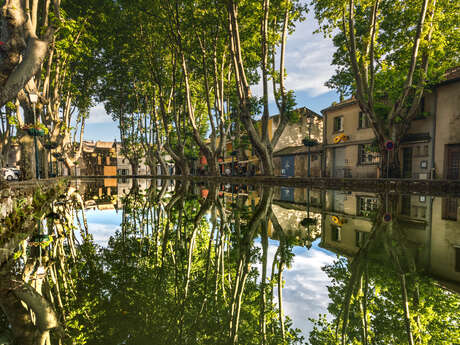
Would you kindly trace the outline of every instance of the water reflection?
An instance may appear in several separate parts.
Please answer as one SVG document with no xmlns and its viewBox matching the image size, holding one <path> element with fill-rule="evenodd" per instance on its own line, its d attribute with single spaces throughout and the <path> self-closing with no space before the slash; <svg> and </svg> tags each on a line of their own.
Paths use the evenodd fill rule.
<svg viewBox="0 0 460 345">
<path fill-rule="evenodd" d="M 41 213 L 39 222 L 17 230 L 25 235 L 13 244 L 14 250 L 2 260 L 0 291 L 0 328 L 10 343 L 37 344 L 41 341 L 66 344 L 352 344 L 449 344 L 460 338 L 459 302 L 460 280 L 460 228 L 458 220 L 459 199 L 412 195 L 406 196 L 268 186 L 245 186 L 210 184 L 194 184 L 189 181 L 101 180 L 90 183 L 76 182 L 57 200 L 51 200 Z M 290 284 L 285 278 L 301 252 L 305 253 L 318 241 L 321 248 L 338 257 L 322 268 L 331 281 L 327 287 L 329 301 L 314 301 L 328 304 L 327 313 L 297 320 L 286 309 L 283 294 Z M 94 239 L 96 235 L 86 217 L 90 209 L 120 215 L 120 226 L 101 247 Z M 307 310 L 315 303 L 299 301 L 298 309 Z M 8 233 L 2 232 L 2 243 L 9 243 Z"/>
</svg>

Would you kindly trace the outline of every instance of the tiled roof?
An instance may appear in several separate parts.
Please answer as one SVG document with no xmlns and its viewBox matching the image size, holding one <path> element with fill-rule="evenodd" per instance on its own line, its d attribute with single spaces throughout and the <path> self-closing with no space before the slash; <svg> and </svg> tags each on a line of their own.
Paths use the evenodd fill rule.
<svg viewBox="0 0 460 345">
<path fill-rule="evenodd" d="M 329 111 L 338 109 L 357 104 L 357 102 L 356 98 L 352 97 L 339 103 L 334 102 L 332 105 L 322 110 L 321 109 L 321 113 L 325 114 L 324 113 Z"/>
<path fill-rule="evenodd" d="M 84 141 L 83 144 L 82 148 L 83 152 L 94 152 L 95 147 L 95 143 L 93 142 Z"/>
<path fill-rule="evenodd" d="M 96 148 L 103 148 L 110 149 L 114 146 L 114 142 L 109 142 L 97 141 L 96 144 Z"/>
<path fill-rule="evenodd" d="M 303 116 L 307 115 L 310 116 L 323 117 L 310 109 L 306 107 L 301 107 L 293 110 L 295 112 L 301 112 Z M 275 119 L 279 117 L 281 115 L 278 114 L 270 116 L 270 118 Z"/>
</svg>

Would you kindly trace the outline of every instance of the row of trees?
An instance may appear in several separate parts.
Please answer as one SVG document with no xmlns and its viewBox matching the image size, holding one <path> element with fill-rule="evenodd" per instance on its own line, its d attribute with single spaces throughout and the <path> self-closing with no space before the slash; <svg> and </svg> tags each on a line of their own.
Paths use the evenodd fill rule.
<svg viewBox="0 0 460 345">
<path fill-rule="evenodd" d="M 40 121 L 49 133 L 48 141 L 56 143 L 68 166 L 72 166 L 80 156 L 85 120 L 94 101 L 104 102 L 106 109 L 119 123 L 124 152 L 136 172 L 140 158 L 145 158 L 152 170 L 158 165 L 165 169 L 164 154 L 168 154 L 183 174 L 189 174 L 190 160 L 200 153 L 206 156 L 210 174 L 218 174 L 218 158 L 224 156 L 228 135 L 235 136 L 239 151 L 250 144 L 260 160 L 264 175 L 273 175 L 273 149 L 287 124 L 296 120 L 294 92 L 287 89 L 285 63 L 287 36 L 294 31 L 296 22 L 304 19 L 307 8 L 301 0 L 265 0 L 258 2 L 242 0 L 178 0 L 166 2 L 157 0 L 115 1 L 6 0 L 2 8 L 0 102 L 3 120 L 19 129 L 33 124 L 32 106 L 28 94 L 39 94 L 37 107 Z M 352 0 L 331 1 L 316 0 L 311 2 L 322 33 L 332 37 L 336 50 L 333 62 L 339 68 L 327 84 L 343 94 L 354 94 L 362 111 L 369 119 L 380 148 L 388 138 L 395 142 L 396 150 L 389 157 L 394 176 L 399 170 L 398 151 L 400 141 L 419 112 L 421 100 L 432 84 L 438 82 L 447 68 L 459 65 L 458 6 L 454 0 L 391 1 L 381 0 L 364 1 Z M 16 136 L 21 144 L 23 155 L 22 167 L 30 178 L 33 160 L 31 140 L 19 130 Z M 269 100 L 273 96 L 280 115 L 276 129 L 271 133 L 269 126 Z M 5 127 L 2 131 L 2 148 L 8 147 L 13 132 Z M 258 83 L 262 84 L 262 98 L 254 97 L 250 88 Z"/>
</svg>

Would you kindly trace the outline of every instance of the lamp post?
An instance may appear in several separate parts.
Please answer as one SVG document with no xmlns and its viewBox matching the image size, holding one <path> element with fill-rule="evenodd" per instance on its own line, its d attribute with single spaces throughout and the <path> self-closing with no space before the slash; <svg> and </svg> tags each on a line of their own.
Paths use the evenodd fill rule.
<svg viewBox="0 0 460 345">
<path fill-rule="evenodd" d="M 38 146 L 37 141 L 37 133 L 34 133 L 34 137 L 35 157 L 36 177 L 38 179 L 40 179 L 39 162 Z M 30 102 L 31 102 L 33 106 L 34 126 L 36 126 L 36 104 L 38 100 L 38 95 L 34 93 L 29 93 Z"/>
<path fill-rule="evenodd" d="M 231 176 L 234 176 L 234 159 L 235 155 L 234 154 L 235 150 L 234 145 L 235 136 L 232 135 L 231 137 L 232 143 L 232 150 L 231 155 L 232 155 L 231 172 Z"/>
</svg>

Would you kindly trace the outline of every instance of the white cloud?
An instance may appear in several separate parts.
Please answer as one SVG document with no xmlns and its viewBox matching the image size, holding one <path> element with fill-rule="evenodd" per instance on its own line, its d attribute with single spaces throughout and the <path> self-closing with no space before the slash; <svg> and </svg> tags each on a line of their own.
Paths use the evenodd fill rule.
<svg viewBox="0 0 460 345">
<path fill-rule="evenodd" d="M 286 88 L 290 90 L 299 91 L 306 91 L 311 97 L 315 97 L 330 91 L 324 84 L 334 73 L 334 68 L 331 64 L 334 48 L 332 40 L 324 38 L 322 34 L 312 34 L 318 27 L 317 21 L 311 11 L 304 22 L 298 23 L 295 31 L 287 40 L 285 62 L 285 66 L 287 75 L 286 80 Z M 261 82 L 252 88 L 253 93 L 260 97 L 263 93 Z M 270 101 L 273 101 L 271 82 L 269 83 Z M 277 64 L 279 64 L 279 56 L 277 56 Z"/>
<path fill-rule="evenodd" d="M 98 245 L 103 247 L 107 247 L 108 241 L 110 237 L 115 235 L 116 231 L 122 230 L 119 224 L 121 223 L 121 215 L 117 215 L 115 211 L 105 211 L 89 210 L 85 210 L 86 215 L 87 219 L 88 228 L 88 232 L 93 238 L 94 242 Z M 77 230 L 76 235 L 77 238 L 81 243 L 82 239 L 80 234 Z"/>
<path fill-rule="evenodd" d="M 115 226 L 110 224 L 90 223 L 88 224 L 89 232 L 93 237 L 94 242 L 99 245 L 103 247 L 107 247 L 108 241 L 110 237 L 115 235 L 116 231 L 118 231 L 122 228 L 119 226 Z"/>
<path fill-rule="evenodd" d="M 301 330 L 305 338 L 308 338 L 309 333 L 312 329 L 312 325 L 308 318 L 317 318 L 319 314 L 327 314 L 327 307 L 329 302 L 327 286 L 331 284 L 331 282 L 327 275 L 320 269 L 324 266 L 332 263 L 336 257 L 335 254 L 330 254 L 318 249 L 315 244 L 310 250 L 302 247 L 294 247 L 295 255 L 291 268 L 284 271 L 283 276 L 285 283 L 283 290 L 283 306 L 285 315 L 290 317 L 293 322 L 293 327 Z M 268 267 L 271 267 L 278 245 L 272 240 L 268 248 Z M 274 296 L 275 303 L 278 303 L 278 293 L 275 287 Z M 261 263 L 256 266 L 260 273 L 262 272 Z M 256 241 L 255 246 L 261 248 L 260 241 Z"/>
<path fill-rule="evenodd" d="M 90 109 L 90 113 L 89 117 L 87 121 L 88 124 L 96 124 L 105 123 L 109 122 L 112 123 L 114 122 L 111 116 L 108 115 L 105 110 L 104 105 L 103 103 L 99 103 L 94 107 Z"/>
</svg>

